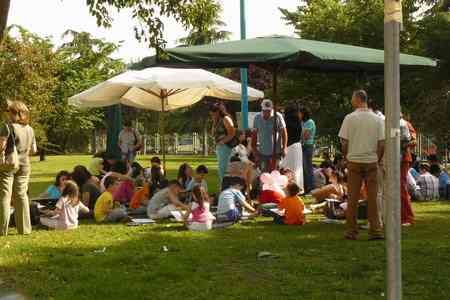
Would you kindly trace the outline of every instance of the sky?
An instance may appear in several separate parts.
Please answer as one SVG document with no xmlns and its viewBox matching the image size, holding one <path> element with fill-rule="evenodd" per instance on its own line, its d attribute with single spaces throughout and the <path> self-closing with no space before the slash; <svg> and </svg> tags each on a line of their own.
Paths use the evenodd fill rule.
<svg viewBox="0 0 450 300">
<path fill-rule="evenodd" d="M 85 0 L 12 0 L 8 21 L 9 25 L 18 24 L 41 36 L 50 36 L 56 45 L 60 45 L 62 41 L 61 35 L 67 30 L 86 31 L 99 38 L 114 42 L 123 41 L 122 48 L 113 56 L 123 59 L 127 62 L 134 61 L 154 53 L 145 43 L 139 43 L 135 38 L 133 28 L 135 21 L 131 19 L 131 14 L 126 11 L 113 14 L 114 22 L 112 28 L 97 28 L 95 17 L 90 15 Z M 293 36 L 294 28 L 285 24 L 281 17 L 278 7 L 294 10 L 301 1 L 297 0 L 246 0 L 247 30 L 247 38 L 271 35 L 275 34 Z M 232 32 L 232 40 L 240 38 L 240 16 L 239 12 L 240 0 L 220 0 L 223 7 L 222 20 L 228 25 L 223 29 Z M 187 35 L 183 28 L 173 20 L 168 19 L 165 23 L 165 37 L 169 47 L 175 46 L 178 39 Z"/>
</svg>

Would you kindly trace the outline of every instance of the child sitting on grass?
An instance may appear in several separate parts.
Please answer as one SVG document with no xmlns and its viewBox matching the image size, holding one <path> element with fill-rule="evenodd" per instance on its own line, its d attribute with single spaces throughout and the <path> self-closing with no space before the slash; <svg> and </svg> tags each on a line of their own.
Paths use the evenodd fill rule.
<svg viewBox="0 0 450 300">
<path fill-rule="evenodd" d="M 204 165 L 201 165 L 196 168 L 196 173 L 193 180 L 191 180 L 186 190 L 192 192 L 193 188 L 198 185 L 202 186 L 206 193 L 208 193 L 208 185 L 206 180 L 206 176 L 207 176 L 209 172 L 208 168 Z"/>
<path fill-rule="evenodd" d="M 41 224 L 53 229 L 62 230 L 74 229 L 78 227 L 78 216 L 80 211 L 84 213 L 88 213 L 89 209 L 79 200 L 79 189 L 76 183 L 72 181 L 67 181 L 63 190 L 61 196 L 56 205 L 56 209 L 47 213 L 50 217 L 41 217 L 40 220 Z"/>
<path fill-rule="evenodd" d="M 104 180 L 105 191 L 98 199 L 95 205 L 94 214 L 95 219 L 97 223 L 106 222 L 117 222 L 128 219 L 127 214 L 125 210 L 121 208 L 119 203 L 113 201 L 113 194 L 119 186 L 119 182 L 117 178 L 113 176 L 109 176 Z"/>
<path fill-rule="evenodd" d="M 155 194 L 153 196 L 148 203 L 147 209 L 147 213 L 148 217 L 155 220 L 168 218 L 172 216 L 171 212 L 177 210 L 177 209 L 186 210 L 187 206 L 182 203 L 179 199 L 179 195 L 182 190 L 182 188 L 179 182 L 175 180 L 173 180 L 168 183 L 168 187 L 162 189 Z"/>
<path fill-rule="evenodd" d="M 208 173 L 208 169 L 205 165 L 201 165 L 196 168 L 196 173 L 193 179 L 191 180 L 186 189 L 186 194 L 187 192 L 186 198 L 186 202 L 188 203 L 192 201 L 192 192 L 194 187 L 197 186 L 201 186 L 205 191 L 207 195 L 208 193 L 208 185 L 206 179 L 206 177 Z"/>
<path fill-rule="evenodd" d="M 276 224 L 295 225 L 302 225 L 305 223 L 304 208 L 304 204 L 301 198 L 298 196 L 301 191 L 299 187 L 296 183 L 289 183 L 286 189 L 287 191 L 288 197 L 282 199 L 278 206 L 279 212 L 285 212 L 278 214 L 273 212 L 274 221 Z"/>
<path fill-rule="evenodd" d="M 113 168 L 113 173 L 108 176 L 113 176 L 120 179 L 118 188 L 113 192 L 113 198 L 115 202 L 119 202 L 121 204 L 128 204 L 131 200 L 133 196 L 135 188 L 134 180 L 131 176 L 133 171 L 128 164 L 124 161 L 118 161 Z"/>
<path fill-rule="evenodd" d="M 144 174 L 146 181 L 150 182 L 151 192 L 153 194 L 166 187 L 167 187 L 167 180 L 166 180 L 164 171 L 161 165 L 161 161 L 159 157 L 156 156 L 151 158 L 151 167 L 144 170 Z"/>
<path fill-rule="evenodd" d="M 183 190 L 186 190 L 193 179 L 192 177 L 193 173 L 193 169 L 192 168 L 189 164 L 185 163 L 183 163 L 179 168 L 178 175 L 177 179 L 180 184 L 181 185 Z"/>
<path fill-rule="evenodd" d="M 244 209 L 254 213 L 256 212 L 254 208 L 247 202 L 245 197 L 241 191 L 243 187 L 240 178 L 234 177 L 230 180 L 230 187 L 222 192 L 221 193 L 218 200 L 217 219 L 219 223 L 225 223 L 229 222 L 236 223 L 241 219 L 242 215 L 242 209 Z"/>
<path fill-rule="evenodd" d="M 46 191 L 40 195 L 40 198 L 45 198 L 54 199 L 58 200 L 61 196 L 62 192 L 64 189 L 66 181 L 70 179 L 70 174 L 69 172 L 64 170 L 65 171 L 60 171 L 56 176 L 55 183 L 49 186 Z"/>
<path fill-rule="evenodd" d="M 183 217 L 187 228 L 192 231 L 206 231 L 212 229 L 212 224 L 215 217 L 211 214 L 210 209 L 209 197 L 201 186 L 195 186 L 192 192 L 192 196 L 193 202 L 189 205 L 187 210 Z M 189 219 L 190 215 L 192 217 Z"/>
<path fill-rule="evenodd" d="M 147 209 L 148 203 L 152 195 L 151 196 L 150 187 L 150 183 L 146 182 L 142 188 L 135 192 L 131 201 L 129 207 L 130 214 L 137 215 L 145 215 L 147 211 Z"/>
</svg>

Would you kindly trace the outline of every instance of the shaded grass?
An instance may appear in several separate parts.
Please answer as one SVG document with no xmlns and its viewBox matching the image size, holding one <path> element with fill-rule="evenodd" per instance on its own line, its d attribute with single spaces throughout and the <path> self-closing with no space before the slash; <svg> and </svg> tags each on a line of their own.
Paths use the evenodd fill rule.
<svg viewBox="0 0 450 300">
<path fill-rule="evenodd" d="M 96 225 L 85 221 L 78 230 L 67 232 L 36 231 L 30 236 L 25 237 L 14 235 L 0 239 L 0 276 L 9 286 L 17 288 L 36 299 L 275 299 L 382 299 L 385 292 L 385 255 L 384 242 L 367 242 L 367 232 L 362 232 L 360 240 L 353 242 L 342 239 L 344 226 L 319 223 L 321 216 L 315 215 L 308 218 L 309 223 L 302 227 L 276 226 L 268 218 L 262 218 L 237 225 L 232 228 L 204 233 L 194 233 L 183 230 L 182 225 L 166 223 L 141 227 L 128 227 L 121 225 Z M 449 299 L 450 257 L 450 205 L 446 202 L 413 204 L 417 217 L 417 225 L 403 230 L 403 241 L 404 299 Z M 84 161 L 88 157 L 52 157 L 49 162 L 36 164 L 32 187 L 33 191 L 43 182 L 47 182 L 44 175 L 62 167 L 70 168 L 75 163 Z M 268 251 L 277 254 L 279 258 L 257 259 L 258 251 Z M 169 165 L 169 176 L 180 162 L 172 159 Z M 193 165 L 200 164 L 200 158 L 189 158 Z M 215 176 L 211 175 L 209 184 L 213 187 Z M 208 166 L 213 167 L 214 159 L 208 159 Z M 166 245 L 170 251 L 165 252 L 160 249 Z"/>
</svg>

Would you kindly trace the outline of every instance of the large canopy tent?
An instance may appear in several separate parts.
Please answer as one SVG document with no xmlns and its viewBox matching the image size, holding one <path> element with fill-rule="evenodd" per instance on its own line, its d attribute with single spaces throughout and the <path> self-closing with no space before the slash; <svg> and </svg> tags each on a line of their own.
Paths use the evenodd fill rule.
<svg viewBox="0 0 450 300">
<path fill-rule="evenodd" d="M 400 26 L 398 21 L 392 26 L 397 29 L 385 31 L 385 45 L 397 40 L 396 49 L 379 50 L 340 44 L 315 41 L 285 37 L 270 37 L 228 42 L 209 45 L 170 49 L 166 50 L 163 61 L 160 57 L 150 57 L 144 60 L 144 64 L 151 66 L 156 64 L 180 67 L 192 66 L 208 68 L 227 67 L 244 67 L 251 64 L 262 67 L 272 72 L 273 76 L 273 93 L 275 103 L 277 99 L 277 73 L 282 69 L 299 69 L 320 72 L 349 72 L 361 74 L 381 74 L 385 73 L 384 77 L 397 82 L 385 82 L 386 101 L 391 101 L 387 107 L 396 106 L 394 94 L 399 100 L 399 89 L 388 90 L 398 83 L 394 76 L 387 76 L 399 67 L 401 71 L 418 70 L 428 67 L 436 67 L 437 61 L 428 58 L 402 54 L 398 55 L 398 38 Z M 387 247 L 388 251 L 388 262 L 398 266 L 388 268 L 388 278 L 396 281 L 388 285 L 389 299 L 400 299 L 401 289 L 397 285 L 402 282 L 393 275 L 399 276 L 399 252 L 395 252 L 399 247 L 395 245 L 400 243 L 399 217 L 400 213 L 399 184 L 397 184 L 398 191 L 387 190 L 386 197 L 390 207 L 396 212 L 389 213 L 386 229 L 388 233 Z M 392 151 L 400 153 L 399 128 L 393 128 L 393 124 L 398 124 L 399 115 L 393 116 L 391 112 L 386 119 L 386 135 L 388 144 L 396 147 L 390 147 L 385 164 L 387 168 L 386 172 L 391 180 L 398 175 L 400 163 L 399 155 L 390 155 Z M 386 5 L 392 6 L 386 12 L 387 20 L 392 17 L 388 14 L 393 12 L 397 15 L 399 1 L 386 1 Z M 385 71 L 385 56 L 386 58 L 386 73 Z"/>
<path fill-rule="evenodd" d="M 163 55 L 144 58 L 142 62 L 144 66 L 166 66 L 183 68 L 190 67 L 214 68 L 259 66 L 273 73 L 273 97 L 276 105 L 278 101 L 277 80 L 279 71 L 286 69 L 298 69 L 316 72 L 349 72 L 359 74 L 383 74 L 384 68 L 384 51 L 380 50 L 336 43 L 332 43 L 280 36 L 264 37 L 205 45 L 167 49 Z M 411 55 L 400 54 L 401 70 L 417 70 L 427 67 L 436 67 L 436 61 L 429 58 Z"/>
<path fill-rule="evenodd" d="M 278 36 L 265 37 L 226 42 L 206 45 L 166 49 L 162 58 L 155 56 L 144 58 L 143 65 L 149 67 L 157 65 L 175 67 L 192 67 L 213 68 L 258 66 L 274 72 L 281 69 L 298 69 L 323 72 L 384 73 L 384 51 L 380 50 L 349 45 Z M 410 70 L 425 67 L 436 67 L 436 62 L 429 58 L 411 55 L 401 54 L 400 63 L 403 70 Z"/>
<path fill-rule="evenodd" d="M 69 103 L 81 108 L 106 107 L 121 104 L 138 108 L 153 110 L 161 112 L 160 125 L 161 135 L 164 137 L 164 112 L 173 110 L 193 105 L 206 96 L 227 100 L 241 100 L 241 87 L 239 83 L 210 72 L 199 69 L 177 69 L 156 67 L 137 71 L 128 71 L 112 78 L 74 96 L 69 99 Z M 248 96 L 250 101 L 254 101 L 264 97 L 264 93 L 253 88 L 249 88 Z M 165 167 L 165 143 L 162 137 L 163 162 Z"/>
</svg>

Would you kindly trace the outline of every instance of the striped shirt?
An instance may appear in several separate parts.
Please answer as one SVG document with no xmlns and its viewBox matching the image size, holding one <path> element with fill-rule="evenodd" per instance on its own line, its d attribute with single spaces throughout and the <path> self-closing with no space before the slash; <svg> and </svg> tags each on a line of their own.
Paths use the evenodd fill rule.
<svg viewBox="0 0 450 300">
<path fill-rule="evenodd" d="M 439 198 L 439 179 L 434 176 L 427 172 L 428 173 L 421 174 L 417 180 L 417 184 L 420 188 L 420 190 L 421 200 L 425 200 L 427 201 L 434 200 L 438 200 Z"/>
</svg>

